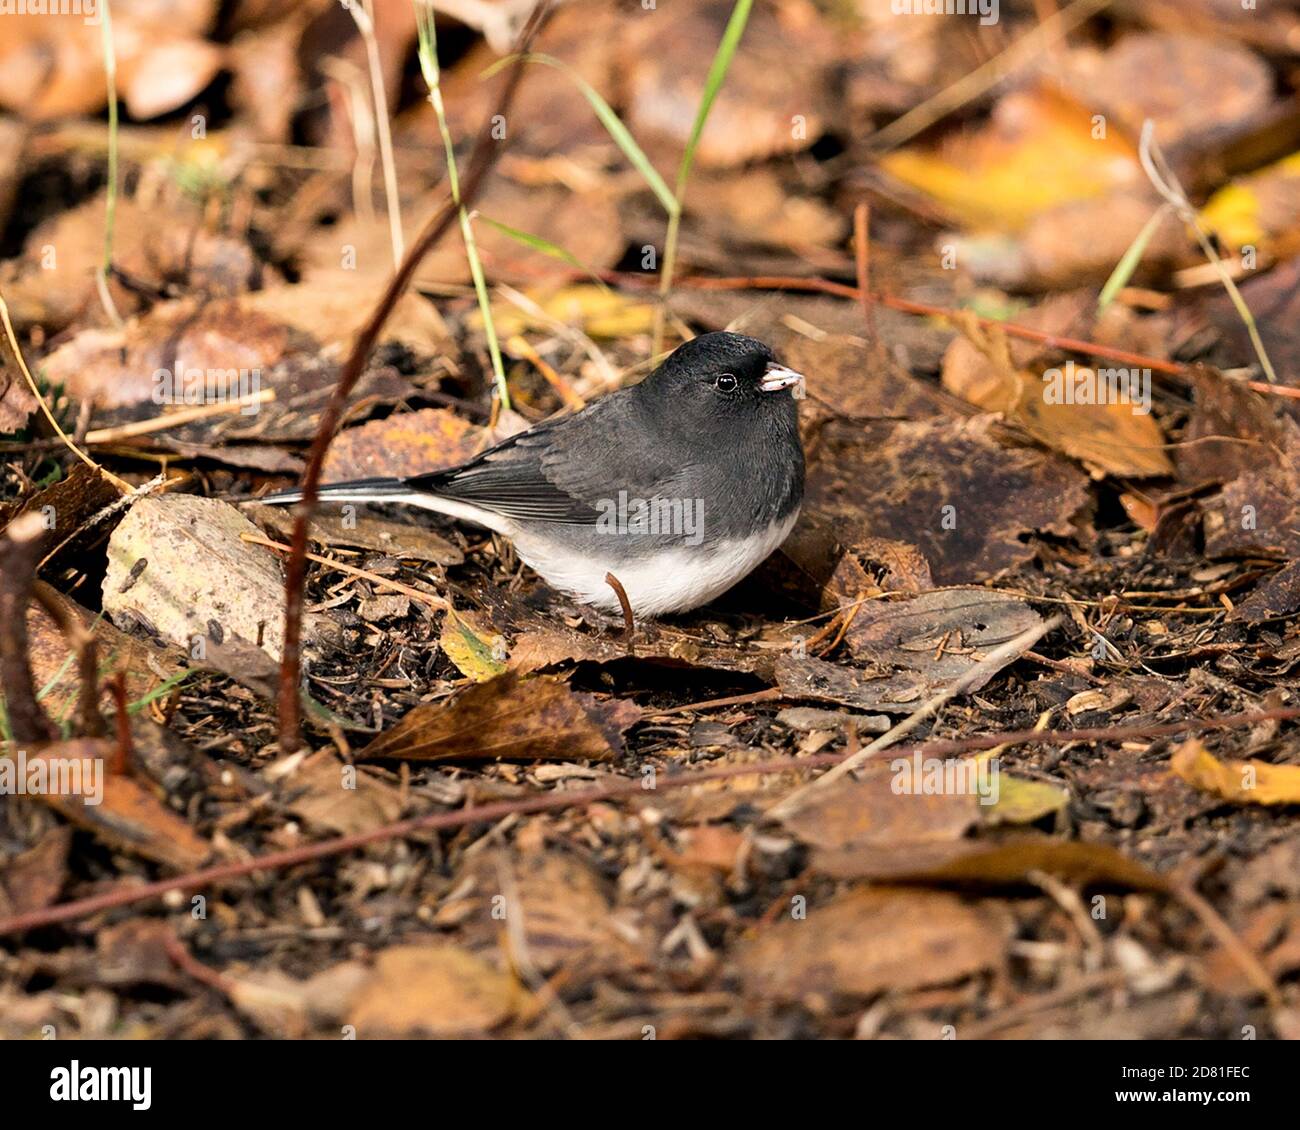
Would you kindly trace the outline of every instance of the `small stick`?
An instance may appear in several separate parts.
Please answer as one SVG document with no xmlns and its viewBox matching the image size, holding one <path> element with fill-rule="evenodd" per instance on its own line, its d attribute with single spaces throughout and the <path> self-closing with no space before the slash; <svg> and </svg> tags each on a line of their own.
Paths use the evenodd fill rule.
<svg viewBox="0 0 1300 1130">
<path fill-rule="evenodd" d="M 632 648 L 635 629 L 635 622 L 630 602 L 624 587 L 614 574 L 607 572 L 604 579 L 606 584 L 610 586 L 616 594 L 623 613 L 625 629 L 625 638 L 630 651 Z"/>
<path fill-rule="evenodd" d="M 115 701 L 115 729 L 117 741 L 114 760 L 109 773 L 118 776 L 126 776 L 130 771 L 133 750 L 128 710 L 125 672 L 120 671 L 106 681 Z"/>
<path fill-rule="evenodd" d="M 863 200 L 856 207 L 854 213 L 854 243 L 857 290 L 870 336 L 873 342 L 878 341 L 874 303 L 869 286 L 870 251 L 869 246 L 869 204 Z"/>
<path fill-rule="evenodd" d="M 829 785 L 852 771 L 908 733 L 950 700 L 998 670 L 1010 659 L 1017 657 L 1060 624 L 1065 617 L 1058 615 L 1017 635 L 991 651 L 944 690 L 931 698 L 910 715 L 862 749 L 838 764 L 820 777 L 797 789 L 768 811 L 768 816 L 778 820 L 786 818 L 804 806 L 811 795 L 822 791 Z"/>
<path fill-rule="evenodd" d="M 395 581 L 391 581 L 371 572 L 348 565 L 327 557 L 307 552 L 306 558 L 348 574 L 359 577 L 379 586 L 393 590 L 437 609 L 450 609 L 450 603 L 441 598 Z M 253 534 L 240 534 L 243 541 L 288 553 L 292 551 L 292 546 Z"/>
<path fill-rule="evenodd" d="M 0 297 L 0 318 L 3 322 L 5 333 L 20 369 L 32 394 L 36 399 L 48 422 L 59 437 L 77 457 L 89 466 L 100 473 L 123 493 L 129 493 L 132 489 L 129 484 L 117 476 L 99 466 L 68 437 L 52 413 L 44 398 L 40 393 L 22 354 L 17 337 L 12 324 L 7 304 Z"/>
<path fill-rule="evenodd" d="M 99 709 L 97 642 L 92 632 L 86 628 L 77 615 L 55 597 L 50 589 L 37 584 L 32 591 L 35 598 L 57 624 L 78 658 L 79 685 L 78 712 L 80 736 L 99 738 L 107 735 L 107 725 Z"/>
<path fill-rule="evenodd" d="M 139 435 L 168 429 L 211 417 L 235 413 L 246 407 L 276 400 L 275 389 L 267 388 L 217 404 L 189 408 L 148 419 L 118 426 L 91 430 L 84 435 L 84 442 L 88 445 L 110 444 Z"/>
<path fill-rule="evenodd" d="M 452 812 L 434 812 L 364 831 L 146 883 L 123 886 L 80 899 L 0 919 L 0 936 L 82 918 L 98 912 L 147 901 L 173 890 L 199 890 L 232 878 L 282 869 L 424 831 L 447 830 L 474 824 L 492 824 L 511 816 L 583 807 L 594 803 L 645 795 L 640 778 L 591 789 L 546 793 L 468 807 Z M 899 747 L 898 754 L 929 756 L 959 754 L 1013 744 L 1065 745 L 1080 741 L 1114 741 L 1198 733 L 1219 729 L 1249 728 L 1265 721 L 1300 719 L 1300 708 L 1281 708 L 1150 726 L 1131 726 L 1054 731 L 1020 730 Z M 843 752 L 796 758 L 787 757 L 660 776 L 654 789 L 658 792 L 688 787 L 698 783 L 744 776 L 780 774 L 841 764 L 847 757 Z"/>
</svg>

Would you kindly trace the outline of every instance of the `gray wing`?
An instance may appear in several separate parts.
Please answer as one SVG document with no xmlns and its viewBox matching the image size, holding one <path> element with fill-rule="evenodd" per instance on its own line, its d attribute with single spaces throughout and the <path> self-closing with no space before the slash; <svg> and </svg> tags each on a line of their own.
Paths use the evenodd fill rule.
<svg viewBox="0 0 1300 1130">
<path fill-rule="evenodd" d="M 513 436 L 461 466 L 408 479 L 409 486 L 516 519 L 575 524 L 594 524 L 600 512 L 599 505 L 606 500 L 617 502 L 620 489 L 633 498 L 651 499 L 674 495 L 674 486 L 686 469 L 671 451 L 655 443 L 627 390 L 609 395 L 576 415 L 547 423 Z"/>
</svg>

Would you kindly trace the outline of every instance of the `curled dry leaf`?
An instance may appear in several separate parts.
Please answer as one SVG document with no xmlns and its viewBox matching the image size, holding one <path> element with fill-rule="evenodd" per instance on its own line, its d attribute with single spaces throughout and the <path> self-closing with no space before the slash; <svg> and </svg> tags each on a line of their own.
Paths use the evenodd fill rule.
<svg viewBox="0 0 1300 1130">
<path fill-rule="evenodd" d="M 513 672 L 470 687 L 449 704 L 416 706 L 395 726 L 372 742 L 358 756 L 364 760 L 401 759 L 422 761 L 511 759 L 609 760 L 623 751 L 622 733 L 638 721 L 642 711 L 628 701 L 610 702 L 572 690 L 565 682 L 549 677 L 522 678 Z"/>
<path fill-rule="evenodd" d="M 905 851 L 892 846 L 867 846 L 850 849 L 828 848 L 815 851 L 809 865 L 816 874 L 842 879 L 868 879 L 876 882 L 987 886 L 1018 886 L 1028 881 L 1032 872 L 1041 871 L 1089 887 L 1095 886 L 1147 891 L 1164 891 L 1168 883 L 1159 875 L 1107 845 L 1028 836 L 996 841 L 963 840 L 951 843 L 912 844 Z"/>
<path fill-rule="evenodd" d="M 1275 765 L 1255 759 L 1243 760 L 1219 759 L 1209 752 L 1198 739 L 1190 739 L 1179 747 L 1171 757 L 1170 767 L 1174 774 L 1194 787 L 1217 795 L 1228 801 L 1239 804 L 1283 805 L 1300 804 L 1300 765 Z"/>
<path fill-rule="evenodd" d="M 1164 449 L 1165 437 L 1150 413 L 1152 391 L 1149 372 L 1117 367 L 1094 369 L 1067 361 L 1040 372 L 1025 369 L 1000 331 L 985 333 L 972 322 L 965 325 L 966 337 L 955 338 L 944 358 L 943 387 L 988 411 L 1001 412 L 1040 442 L 1102 472 L 1125 477 L 1171 476 L 1175 469 Z M 1066 332 L 1071 302 L 1049 303 L 1037 317 L 1027 316 L 1021 322 L 1051 332 Z M 1066 311 L 1059 329 L 1054 325 L 1063 306 Z"/>
<path fill-rule="evenodd" d="M 100 739 L 73 739 L 25 754 L 26 771 L 44 773 L 49 781 L 71 782 L 80 777 L 79 792 L 64 787 L 54 792 L 48 786 L 35 798 L 109 846 L 165 865 L 178 871 L 190 871 L 202 865 L 211 853 L 211 846 L 157 797 L 151 788 L 129 776 L 109 774 L 108 767 L 115 758 L 115 743 Z"/>
</svg>

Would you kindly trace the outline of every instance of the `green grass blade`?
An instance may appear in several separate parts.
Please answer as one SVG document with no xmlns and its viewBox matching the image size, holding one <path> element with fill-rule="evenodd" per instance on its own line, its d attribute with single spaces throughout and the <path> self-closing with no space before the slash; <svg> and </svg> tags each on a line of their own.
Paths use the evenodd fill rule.
<svg viewBox="0 0 1300 1130">
<path fill-rule="evenodd" d="M 493 369 L 500 405 L 507 410 L 511 410 L 511 402 L 484 274 L 470 218 L 461 201 L 459 179 L 453 141 L 447 121 L 440 83 L 440 67 L 437 60 L 436 33 L 432 5 L 421 0 L 415 0 L 418 38 L 418 55 L 422 74 L 430 91 L 430 100 L 434 108 L 444 146 L 451 196 L 458 209 L 460 227 L 477 299 L 483 319 L 485 336 Z"/>
<path fill-rule="evenodd" d="M 698 107 L 690 138 L 686 147 L 678 173 L 676 197 L 680 206 L 698 144 L 715 100 L 724 83 L 736 50 L 745 30 L 752 7 L 753 0 L 737 0 L 706 77 L 704 94 Z"/>
<path fill-rule="evenodd" d="M 658 357 L 663 349 L 666 306 L 674 275 L 681 216 L 686 189 L 698 144 L 715 100 L 724 83 L 736 50 L 745 30 L 752 6 L 752 0 L 737 0 L 706 76 L 704 93 L 697 110 L 695 121 L 678 170 L 675 197 L 676 208 L 670 211 L 660 275 L 659 298 L 652 337 L 652 357 Z"/>
<path fill-rule="evenodd" d="M 487 224 L 509 238 L 533 250 L 564 262 L 588 275 L 602 290 L 608 292 L 609 288 L 599 276 L 576 256 L 563 247 L 534 234 L 517 229 L 479 213 L 475 213 L 475 218 Z"/>
<path fill-rule="evenodd" d="M 547 65 L 564 73 L 572 80 L 591 106 L 597 117 L 628 160 L 644 178 L 670 216 L 676 213 L 679 207 L 677 199 L 611 106 L 585 79 L 566 63 L 545 54 L 529 54 L 524 61 Z M 506 57 L 484 71 L 484 77 L 489 77 L 512 61 L 512 57 Z"/>
<path fill-rule="evenodd" d="M 1168 210 L 1163 204 L 1152 215 L 1122 257 L 1105 284 L 1098 299 L 1098 312 L 1105 310 L 1119 291 L 1128 283 L 1139 264 L 1149 242 Z"/>
</svg>

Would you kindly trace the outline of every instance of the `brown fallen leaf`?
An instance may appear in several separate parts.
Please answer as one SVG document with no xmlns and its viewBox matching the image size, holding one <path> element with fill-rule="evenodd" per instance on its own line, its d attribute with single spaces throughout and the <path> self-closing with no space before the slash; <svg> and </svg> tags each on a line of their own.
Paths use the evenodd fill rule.
<svg viewBox="0 0 1300 1130">
<path fill-rule="evenodd" d="M 1037 837 L 1020 836 L 994 842 L 970 840 L 909 846 L 905 848 L 864 846 L 845 849 L 824 849 L 814 852 L 809 867 L 818 874 L 840 879 L 868 879 L 878 882 L 970 885 L 979 886 L 1016 886 L 1027 882 L 1031 872 L 1042 871 L 1087 886 L 1106 886 L 1149 891 L 1166 891 L 1167 883 L 1161 876 L 1107 845 Z"/>
<path fill-rule="evenodd" d="M 1199 739 L 1193 738 L 1181 744 L 1171 757 L 1170 768 L 1176 776 L 1198 789 L 1212 793 L 1236 804 L 1286 805 L 1300 803 L 1300 766 L 1272 764 L 1255 759 L 1243 760 L 1217 758 L 1205 748 Z"/>
<path fill-rule="evenodd" d="M 1223 37 L 1154 31 L 1127 35 L 1105 49 L 1081 48 L 1066 54 L 1059 71 L 1065 88 L 1077 92 L 1082 103 L 1101 113 L 1132 136 L 1138 136 L 1146 119 L 1154 120 L 1160 142 L 1167 152 L 1184 156 L 1188 148 L 1214 147 L 1215 152 L 1261 117 L 1273 98 L 1274 83 L 1267 64 L 1245 44 Z"/>
<path fill-rule="evenodd" d="M 1279 441 L 1257 451 L 1253 465 L 1225 486 L 1220 496 L 1203 503 L 1206 555 L 1210 558 L 1239 555 L 1300 557 L 1300 427 L 1293 419 L 1283 418 Z"/>
<path fill-rule="evenodd" d="M 31 413 L 36 410 L 38 402 L 26 382 L 19 367 L 8 355 L 7 344 L 0 352 L 0 434 L 15 433 L 22 429 Z"/>
<path fill-rule="evenodd" d="M 757 5 L 746 26 L 742 50 L 737 52 L 699 139 L 696 159 L 700 167 L 730 167 L 808 148 L 819 138 L 836 107 L 825 97 L 830 74 L 840 59 L 838 38 L 818 20 L 780 19 L 776 10 Z M 667 27 L 648 20 L 632 20 L 620 57 L 629 91 L 626 124 L 637 137 L 657 134 L 671 141 L 674 160 L 691 137 L 695 111 L 703 99 L 712 48 L 701 50 L 701 44 L 718 44 L 732 7 L 728 4 L 711 0 L 684 8 Z"/>
<path fill-rule="evenodd" d="M 956 588 L 936 590 L 898 601 L 872 601 L 862 604 L 844 636 L 855 659 L 869 664 L 864 671 L 805 656 L 781 655 L 776 662 L 776 678 L 785 697 L 837 703 L 861 709 L 907 712 L 961 678 L 1000 645 L 1041 624 L 1041 618 L 1020 598 L 984 589 Z M 998 672 L 991 670 L 971 690 L 979 690 Z M 1016 656 L 1007 656 L 1002 667 L 1015 661 Z"/>
<path fill-rule="evenodd" d="M 402 798 L 399 790 L 368 773 L 342 763 L 329 751 L 322 751 L 305 760 L 284 783 L 289 795 L 286 806 L 311 825 L 343 835 L 365 832 L 397 820 L 402 810 Z"/>
<path fill-rule="evenodd" d="M 980 972 L 1000 968 L 1015 925 L 1005 907 L 993 902 L 972 903 L 950 894 L 923 891 L 858 889 L 846 892 L 824 906 L 811 906 L 805 920 L 790 918 L 760 932 L 756 938 L 742 943 L 736 960 L 747 991 L 753 996 L 795 1001 L 838 996 L 863 997 L 886 990 L 896 992 L 925 986 L 951 983 Z"/>
<path fill-rule="evenodd" d="M 1014 595 L 978 588 L 945 588 L 900 599 L 864 603 L 844 636 L 854 657 L 882 667 L 916 672 L 922 679 L 912 681 L 930 693 L 956 680 L 983 659 L 986 653 L 1043 622 L 1024 600 Z M 971 690 L 986 684 L 986 679 Z"/>
<path fill-rule="evenodd" d="M 1300 559 L 1295 559 L 1263 581 L 1244 601 L 1234 607 L 1227 619 L 1234 622 L 1258 623 L 1290 616 L 1300 609 Z"/>
<path fill-rule="evenodd" d="M 20 504 L 11 504 L 0 507 L 0 523 L 6 524 L 19 514 L 31 511 L 41 512 L 50 533 L 49 547 L 71 536 L 82 522 L 119 497 L 118 489 L 96 468 L 78 460 L 59 480 L 32 495 Z"/>
<path fill-rule="evenodd" d="M 7 860 L 0 876 L 0 912 L 7 916 L 20 914 L 43 908 L 55 902 L 67 878 L 68 855 L 71 842 L 71 830 L 65 826 L 55 826 L 45 832 L 35 846 Z"/>
<path fill-rule="evenodd" d="M 508 975 L 501 972 L 474 954 L 446 943 L 396 945 L 379 953 L 372 978 L 358 990 L 347 1018 L 361 1037 L 384 1036 L 398 1038 L 418 1036 L 453 1037 L 480 1034 L 498 1027 L 526 1005 L 529 995 Z"/>
<path fill-rule="evenodd" d="M 116 986 L 156 985 L 171 989 L 179 989 L 184 982 L 170 954 L 175 938 L 174 927 L 166 921 L 155 918 L 131 918 L 122 922 L 100 929 L 95 937 L 95 978 L 98 984 Z"/>
<path fill-rule="evenodd" d="M 61 592 L 38 581 L 45 594 L 90 630 L 97 643 L 97 666 L 102 677 L 121 672 L 126 676 L 128 701 L 139 701 L 155 687 L 181 670 L 177 651 L 150 645 L 127 635 L 104 617 L 94 615 Z M 38 602 L 32 601 L 27 610 L 29 654 L 35 685 L 42 692 L 41 701 L 56 720 L 69 716 L 76 698 L 78 687 L 75 655 L 58 624 Z M 111 710 L 111 692 L 105 687 L 100 706 L 107 715 Z"/>
<path fill-rule="evenodd" d="M 868 766 L 859 778 L 843 778 L 819 793 L 812 793 L 806 805 L 781 819 L 785 828 L 810 847 L 818 849 L 848 850 L 855 845 L 896 845 L 957 840 L 980 821 L 980 800 L 975 794 L 907 792 L 894 791 L 895 772 L 885 763 Z"/>
<path fill-rule="evenodd" d="M 963 325 L 964 336 L 954 339 L 944 359 L 943 386 L 951 392 L 988 411 L 1001 412 L 1043 444 L 1079 460 L 1091 469 L 1127 478 L 1173 475 L 1174 467 L 1164 449 L 1165 437 L 1150 413 L 1150 374 L 1128 369 L 1091 369 L 1068 361 L 1042 370 L 1025 368 L 1027 349 L 1013 350 L 1009 339 L 998 330 L 984 331 L 972 319 Z M 1065 333 L 1074 323 L 1078 303 L 1065 295 L 1017 320 L 1046 332 Z"/>
<path fill-rule="evenodd" d="M 314 513 L 308 524 L 308 538 L 317 545 L 358 547 L 379 552 L 390 557 L 457 566 L 465 561 L 463 552 L 439 533 L 422 527 L 356 514 L 345 515 L 323 508 Z M 243 509 L 253 519 L 287 541 L 294 523 L 292 511 L 282 507 L 250 505 Z"/>
<path fill-rule="evenodd" d="M 611 919 L 611 897 L 605 880 L 590 863 L 567 851 L 532 851 L 515 858 L 504 852 L 486 853 L 472 869 L 475 885 L 473 923 L 466 923 L 485 946 L 497 942 L 503 921 L 521 924 L 520 938 L 527 950 L 526 956 L 541 973 L 549 974 L 564 963 L 581 962 L 586 956 L 607 957 L 625 945 Z"/>
<path fill-rule="evenodd" d="M 546 676 L 524 678 L 511 673 L 471 686 L 449 704 L 419 705 L 357 755 L 363 760 L 400 759 L 423 761 L 512 759 L 609 760 L 623 750 L 622 733 L 639 720 L 642 711 L 630 701 L 603 701 L 594 696 L 573 691 L 565 682 Z"/>
<path fill-rule="evenodd" d="M 152 789 L 131 777 L 108 773 L 108 767 L 115 757 L 115 743 L 100 739 L 72 739 L 24 754 L 29 783 L 32 772 L 46 775 L 47 781 L 59 780 L 58 790 L 34 792 L 28 784 L 29 793 L 80 828 L 90 832 L 112 848 L 149 859 L 181 872 L 198 868 L 211 854 L 211 845 L 159 800 Z M 75 785 L 78 774 L 81 782 L 78 792 L 63 785 Z M 5 762 L 0 761 L 0 773 L 4 772 Z M 20 771 L 15 762 L 12 771 Z"/>
<path fill-rule="evenodd" d="M 409 413 L 401 413 L 345 430 L 331 443 L 321 475 L 324 483 L 375 476 L 408 476 L 449 467 L 469 459 L 480 449 L 483 430 L 444 409 L 431 408 Z"/>
<path fill-rule="evenodd" d="M 805 509 L 841 524 L 846 544 L 868 535 L 915 544 L 928 562 L 937 585 L 982 582 L 1035 557 L 1034 545 L 1022 535 L 1039 530 L 1065 536 L 1075 532 L 1074 521 L 1089 503 L 1088 479 L 1079 469 L 1058 455 L 1007 446 L 996 417 L 986 415 L 955 421 L 946 418 L 899 423 L 882 432 L 879 426 L 865 429 L 828 424 L 808 475 Z"/>
</svg>

